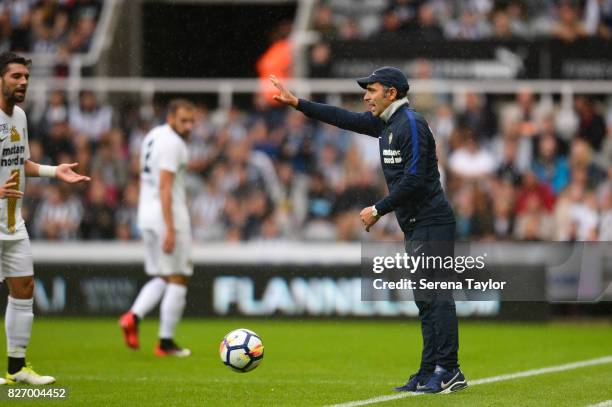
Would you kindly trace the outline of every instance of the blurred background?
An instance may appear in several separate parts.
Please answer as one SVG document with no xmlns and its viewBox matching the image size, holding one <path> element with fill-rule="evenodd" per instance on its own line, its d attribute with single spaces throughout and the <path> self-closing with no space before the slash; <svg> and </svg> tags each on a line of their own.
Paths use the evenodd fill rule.
<svg viewBox="0 0 612 407">
<path fill-rule="evenodd" d="M 457 240 L 496 242 L 510 250 L 525 241 L 602 242 L 612 241 L 612 0 L 320 0 L 193 0 L 189 1 L 101 0 L 3 0 L 0 4 L 0 50 L 25 53 L 34 60 L 27 103 L 32 160 L 43 163 L 79 161 L 81 171 L 92 176 L 91 184 L 75 189 L 43 179 L 28 179 L 23 211 L 34 246 L 39 272 L 38 306 L 46 313 L 75 312 L 83 302 L 91 313 L 112 314 L 123 310 L 136 292 L 141 255 L 136 217 L 138 199 L 140 142 L 151 128 L 165 121 L 165 105 L 173 96 L 187 97 L 197 104 L 197 123 L 189 141 L 190 169 L 188 185 L 196 266 L 203 270 L 194 285 L 207 293 L 192 313 L 259 315 L 344 315 L 332 297 L 327 308 L 300 306 L 295 281 L 304 281 L 313 296 L 313 279 L 330 280 L 335 294 L 353 298 L 355 292 L 341 284 L 359 274 L 360 241 L 404 239 L 393 215 L 384 217 L 368 235 L 361 229 L 358 212 L 386 194 L 376 140 L 308 120 L 301 113 L 275 105 L 267 77 L 274 73 L 301 96 L 363 112 L 362 91 L 353 80 L 385 64 L 399 67 L 409 76 L 411 105 L 426 116 L 436 139 L 443 184 L 457 216 Z M 573 299 L 586 282 L 570 271 L 559 272 L 540 267 L 550 300 Z M 545 315 L 610 314 L 610 307 L 602 303 L 588 306 L 545 304 Z M 587 283 L 590 290 L 603 293 L 611 281 L 610 260 L 604 250 L 596 277 Z M 469 304 L 465 315 L 496 316 L 503 307 L 493 300 L 488 308 Z M 276 277 L 286 285 L 269 294 L 271 305 L 264 302 Z M 416 308 L 399 308 L 388 315 L 414 314 Z M 66 264 L 74 264 L 75 278 L 62 272 Z M 285 291 L 293 306 L 281 307 Z M 360 316 L 354 305 L 344 314 Z M 252 310 L 240 300 L 252 298 Z"/>
</svg>

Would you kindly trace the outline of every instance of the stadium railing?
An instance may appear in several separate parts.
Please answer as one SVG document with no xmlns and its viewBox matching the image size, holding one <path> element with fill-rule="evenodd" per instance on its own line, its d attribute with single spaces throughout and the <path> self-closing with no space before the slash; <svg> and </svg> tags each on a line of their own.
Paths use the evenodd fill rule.
<svg viewBox="0 0 612 407">
<path fill-rule="evenodd" d="M 160 78 L 111 78 L 105 77 L 87 78 L 73 77 L 65 79 L 51 78 L 34 78 L 29 89 L 36 94 L 36 103 L 45 104 L 48 91 L 58 89 L 74 94 L 81 90 L 90 90 L 101 93 L 138 93 L 143 102 L 150 102 L 156 93 L 217 94 L 219 108 L 226 109 L 232 106 L 236 94 L 256 94 L 261 88 L 261 82 L 257 79 L 182 79 Z M 574 94 L 587 94 L 612 95 L 612 81 L 558 80 L 410 80 L 411 93 L 428 92 L 439 94 L 450 94 L 454 97 L 459 97 L 468 91 L 477 93 L 504 94 L 512 95 L 523 89 L 529 89 L 535 93 L 543 95 L 561 95 L 561 106 L 571 106 Z M 293 79 L 287 81 L 287 86 L 301 96 L 307 98 L 313 94 L 323 94 L 336 96 L 361 94 L 363 90 L 352 79 L 338 78 L 336 79 Z M 342 100 L 334 99 L 335 104 Z"/>
</svg>

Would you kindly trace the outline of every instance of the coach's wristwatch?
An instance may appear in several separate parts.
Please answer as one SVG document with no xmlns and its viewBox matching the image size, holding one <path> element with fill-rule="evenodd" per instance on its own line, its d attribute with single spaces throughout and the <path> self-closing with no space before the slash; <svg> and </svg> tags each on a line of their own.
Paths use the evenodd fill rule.
<svg viewBox="0 0 612 407">
<path fill-rule="evenodd" d="M 379 218 L 379 215 L 377 209 L 375 205 L 373 205 L 372 208 L 372 216 L 376 217 L 374 218 Z"/>
</svg>

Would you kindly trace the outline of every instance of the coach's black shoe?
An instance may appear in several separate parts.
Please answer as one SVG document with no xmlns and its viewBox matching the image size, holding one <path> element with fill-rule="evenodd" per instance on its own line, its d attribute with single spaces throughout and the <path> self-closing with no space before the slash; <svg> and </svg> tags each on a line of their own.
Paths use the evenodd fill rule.
<svg viewBox="0 0 612 407">
<path fill-rule="evenodd" d="M 409 379 L 405 385 L 393 388 L 395 391 L 402 392 L 406 391 L 409 392 L 413 392 L 420 391 L 425 388 L 425 385 L 428 381 L 431 376 L 431 373 L 426 373 L 420 370 L 416 374 L 411 375 Z"/>
<path fill-rule="evenodd" d="M 423 393 L 438 393 L 445 394 L 465 389 L 468 385 L 463 374 L 459 368 L 456 368 L 452 370 L 447 370 L 438 366 L 424 387 L 418 392 Z"/>
</svg>

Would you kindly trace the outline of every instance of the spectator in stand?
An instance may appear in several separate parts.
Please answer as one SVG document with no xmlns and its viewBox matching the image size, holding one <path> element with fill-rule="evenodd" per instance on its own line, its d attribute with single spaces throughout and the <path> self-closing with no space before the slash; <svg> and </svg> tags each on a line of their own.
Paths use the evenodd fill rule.
<svg viewBox="0 0 612 407">
<path fill-rule="evenodd" d="M 479 144 L 470 129 L 464 129 L 464 141 L 462 146 L 452 153 L 449 157 L 449 167 L 453 175 L 463 178 L 481 178 L 492 174 L 495 170 L 495 160 L 493 155 Z"/>
<path fill-rule="evenodd" d="M 490 29 L 487 23 L 481 14 L 480 14 L 473 8 L 468 6 L 463 9 L 460 16 L 457 20 L 452 20 L 447 23 L 445 27 L 445 36 L 450 39 L 473 40 L 478 40 L 486 38 L 490 35 Z"/>
<path fill-rule="evenodd" d="M 276 198 L 273 203 L 276 213 L 275 218 L 281 223 L 281 227 L 285 235 L 290 235 L 303 224 L 307 211 L 307 197 L 309 178 L 306 174 L 295 172 L 290 162 L 286 161 L 279 161 L 276 166 L 280 188 L 280 193 Z"/>
<path fill-rule="evenodd" d="M 587 32 L 580 20 L 578 7 L 576 5 L 574 0 L 560 0 L 558 7 L 558 20 L 552 29 L 552 35 L 556 38 L 568 42 L 572 42 L 577 40 L 586 36 Z"/>
<path fill-rule="evenodd" d="M 87 196 L 87 198 L 82 220 L 80 223 L 80 236 L 85 239 L 90 240 L 110 240 L 115 238 L 115 215 L 114 208 L 107 198 L 107 193 L 108 187 L 100 177 L 93 177 Z"/>
<path fill-rule="evenodd" d="M 282 153 L 282 149 L 286 138 L 285 133 L 285 129 L 279 127 L 271 132 L 262 118 L 253 123 L 249 129 L 247 136 L 252 145 L 252 149 L 266 154 L 271 160 L 278 160 Z"/>
<path fill-rule="evenodd" d="M 337 27 L 334 21 L 334 16 L 332 8 L 328 4 L 324 3 L 320 3 L 315 7 L 312 28 L 321 34 L 324 40 L 329 40 L 334 39 L 337 35 Z"/>
<path fill-rule="evenodd" d="M 274 103 L 273 97 L 274 89 L 269 85 L 268 76 L 273 75 L 283 79 L 291 78 L 291 72 L 293 64 L 293 45 L 290 36 L 293 24 L 289 21 L 282 21 L 270 36 L 270 46 L 258 59 L 256 65 L 256 70 L 260 80 L 260 86 L 261 92 L 269 103 Z"/>
<path fill-rule="evenodd" d="M 587 192 L 580 188 L 573 189 L 572 187 L 571 192 L 572 205 L 570 207 L 570 217 L 573 223 L 574 239 L 578 241 L 592 241 L 597 240 L 597 227 L 599 223 L 599 215 L 597 211 L 597 202 L 595 194 L 591 192 Z"/>
<path fill-rule="evenodd" d="M 332 75 L 331 68 L 331 48 L 329 44 L 325 42 L 318 42 L 310 49 L 309 72 L 310 77 L 315 78 L 327 78 Z"/>
<path fill-rule="evenodd" d="M 332 144 L 343 158 L 351 144 L 352 138 L 351 132 L 323 123 L 319 123 L 314 131 L 315 148 L 319 155 L 326 144 Z"/>
<path fill-rule="evenodd" d="M 109 132 L 102 138 L 93 158 L 91 168 L 92 177 L 101 180 L 106 188 L 106 198 L 114 207 L 118 203 L 120 194 L 127 182 L 127 163 L 126 159 L 113 150 L 113 146 L 111 143 L 111 136 Z"/>
<path fill-rule="evenodd" d="M 559 134 L 556 127 L 554 114 L 550 113 L 544 115 L 539 125 L 539 132 L 533 139 L 533 150 L 537 151 L 540 138 L 549 136 L 555 139 L 556 143 L 556 152 L 563 156 L 567 156 L 569 152 L 569 145 Z"/>
<path fill-rule="evenodd" d="M 427 42 L 431 41 L 432 42 L 444 40 L 444 32 L 439 24 L 433 7 L 427 2 L 421 4 L 418 10 L 417 21 L 410 34 L 413 39 L 420 41 Z"/>
<path fill-rule="evenodd" d="M 84 172 L 91 173 L 91 168 L 92 156 L 91 145 L 89 141 L 86 136 L 75 137 L 74 144 L 75 154 L 77 161 Z"/>
<path fill-rule="evenodd" d="M 552 218 L 548 211 L 543 208 L 542 203 L 536 195 L 529 195 L 526 199 L 524 210 L 516 216 L 516 223 L 514 233 L 515 238 L 519 240 L 532 241 L 545 241 L 549 240 L 553 237 L 554 223 Z"/>
<path fill-rule="evenodd" d="M 510 25 L 513 35 L 516 37 L 526 38 L 530 36 L 530 30 L 528 24 L 526 20 L 526 4 L 521 0 L 510 0 L 506 8 L 506 11 L 510 20 Z"/>
<path fill-rule="evenodd" d="M 491 184 L 489 193 L 493 202 L 492 229 L 496 239 L 501 240 L 510 240 L 513 234 L 515 217 L 514 214 L 515 189 L 514 184 L 503 179 L 494 179 Z"/>
<path fill-rule="evenodd" d="M 192 233 L 195 239 L 199 241 L 208 241 L 221 239 L 224 233 L 222 222 L 222 214 L 225 203 L 225 193 L 221 187 L 223 176 L 224 166 L 216 166 L 206 180 L 204 189 L 195 197 L 191 205 Z"/>
<path fill-rule="evenodd" d="M 112 109 L 106 105 L 99 105 L 98 101 L 94 93 L 86 90 L 81 92 L 79 99 L 79 105 L 70 107 L 69 116 L 70 126 L 78 133 L 87 135 L 94 145 L 99 141 L 102 135 L 110 130 L 112 125 Z"/>
<path fill-rule="evenodd" d="M 34 236 L 39 239 L 54 240 L 73 240 L 77 238 L 80 224 L 83 216 L 83 205 L 77 197 L 71 194 L 70 190 L 61 185 L 51 184 L 45 189 L 45 196 L 37 211 L 34 221 Z"/>
<path fill-rule="evenodd" d="M 594 189 L 606 178 L 606 174 L 596 163 L 593 158 L 592 150 L 589 144 L 582 139 L 578 138 L 572 142 L 569 161 L 572 174 L 572 178 L 577 175 L 575 173 L 581 172 L 584 173 L 584 177 L 587 181 L 586 186 L 589 189 Z"/>
<path fill-rule="evenodd" d="M 315 167 L 315 161 L 314 157 L 315 151 L 314 129 L 305 116 L 301 112 L 295 111 L 288 112 L 286 123 L 287 137 L 287 143 L 284 144 L 283 158 L 291 160 L 295 170 L 299 172 L 307 172 L 312 171 Z"/>
<path fill-rule="evenodd" d="M 338 196 L 335 202 L 333 211 L 337 230 L 337 240 L 355 240 L 365 233 L 359 219 L 360 210 L 372 202 L 376 202 L 380 198 L 380 194 L 372 177 L 372 173 L 368 168 L 361 167 L 359 171 L 347 172 L 347 187 Z"/>
<path fill-rule="evenodd" d="M 526 211 L 529 200 L 535 198 L 539 203 L 541 208 L 548 212 L 552 210 L 555 202 L 555 198 L 551 188 L 546 183 L 539 182 L 535 174 L 531 171 L 527 171 L 522 178 L 522 183 L 517 192 L 517 197 L 515 209 L 515 213 L 519 215 Z"/>
<path fill-rule="evenodd" d="M 319 159 L 317 167 L 317 171 L 323 175 L 325 179 L 325 183 L 330 186 L 335 191 L 339 191 L 343 189 L 345 176 L 346 178 L 345 170 L 342 164 L 339 153 L 333 144 L 327 143 L 322 149 L 318 155 Z"/>
<path fill-rule="evenodd" d="M 38 2 L 33 11 L 31 23 L 32 23 L 32 52 L 49 53 L 56 52 L 62 35 L 67 31 L 68 25 L 68 14 L 65 8 L 57 0 L 42 0 Z"/>
<path fill-rule="evenodd" d="M 260 230 L 260 234 L 255 238 L 256 241 L 263 242 L 275 242 L 280 241 L 287 238 L 283 234 L 278 221 L 276 213 L 271 213 L 263 219 Z"/>
<path fill-rule="evenodd" d="M 66 122 L 57 122 L 52 124 L 47 134 L 43 137 L 41 139 L 45 152 L 55 162 L 57 162 L 58 156 L 63 153 L 68 153 L 72 155 L 74 152 L 74 136 L 72 130 Z"/>
<path fill-rule="evenodd" d="M 612 165 L 610 165 L 608 169 L 608 178 L 606 183 L 602 185 L 598 192 L 599 209 L 601 213 L 599 227 L 598 226 L 599 234 L 599 241 L 612 242 Z"/>
<path fill-rule="evenodd" d="M 520 182 L 522 170 L 518 165 L 518 149 L 519 141 L 514 137 L 505 137 L 503 141 L 503 152 L 501 160 L 495 160 L 499 162 L 496 172 L 496 175 L 498 179 L 505 181 L 511 184 L 516 185 Z"/>
<path fill-rule="evenodd" d="M 65 1 L 48 0 L 5 0 L 0 3 L 0 48 L 4 47 L 8 50 L 27 52 L 46 53 L 61 53 L 61 59 L 71 52 L 86 52 L 93 35 L 102 6 L 101 1 L 91 0 Z M 67 65 L 63 63 L 54 69 L 56 75 L 65 76 Z"/>
<path fill-rule="evenodd" d="M 38 125 L 38 131 L 42 134 L 47 134 L 52 126 L 57 123 L 68 123 L 68 113 L 67 104 L 64 92 L 57 90 L 51 91 L 48 104 Z"/>
<path fill-rule="evenodd" d="M 244 235 L 243 230 L 245 226 L 247 217 L 246 204 L 243 199 L 236 194 L 227 195 L 226 198 L 222 216 L 225 232 L 225 240 L 229 242 L 235 242 L 244 240 Z"/>
<path fill-rule="evenodd" d="M 406 34 L 408 30 L 408 26 L 403 26 L 399 16 L 394 9 L 387 9 L 383 14 L 381 27 L 378 33 L 372 37 L 376 40 L 380 42 L 384 41 L 388 41 L 400 35 Z"/>
<path fill-rule="evenodd" d="M 262 232 L 262 228 L 266 219 L 272 214 L 273 210 L 272 205 L 269 199 L 263 191 L 254 189 L 246 200 L 247 216 L 243 231 L 245 240 L 250 240 L 261 236 Z"/>
<path fill-rule="evenodd" d="M 70 0 L 71 6 L 69 10 L 70 20 L 73 24 L 81 19 L 86 17 L 94 19 L 94 20 L 98 18 L 101 12 L 102 7 L 101 0 Z"/>
<path fill-rule="evenodd" d="M 457 223 L 456 232 L 458 240 L 476 240 L 486 237 L 490 238 L 493 234 L 491 212 L 488 208 L 490 203 L 482 189 L 475 183 L 467 183 L 457 194 L 454 203 L 456 210 L 456 219 Z"/>
<path fill-rule="evenodd" d="M 2 9 L 2 6 L 0 6 L 0 53 L 2 53 L 10 51 L 10 36 L 11 34 L 10 19 L 7 12 Z"/>
<path fill-rule="evenodd" d="M 579 126 L 577 136 L 587 141 L 596 152 L 601 150 L 602 143 L 606 135 L 606 123 L 604 117 L 598 112 L 596 110 L 592 100 L 584 96 L 577 96 L 575 99 L 575 108 L 579 118 Z"/>
<path fill-rule="evenodd" d="M 340 40 L 347 41 L 354 41 L 361 40 L 362 36 L 360 30 L 359 25 L 356 19 L 350 17 L 342 20 L 338 28 L 338 36 Z"/>
<path fill-rule="evenodd" d="M 492 22 L 492 39 L 497 40 L 512 40 L 516 38 L 512 29 L 510 17 L 505 9 L 498 9 L 493 13 Z"/>
<path fill-rule="evenodd" d="M 115 235 L 118 240 L 134 240 L 139 239 L 141 235 L 140 230 L 138 227 L 137 213 L 139 194 L 139 187 L 137 181 L 128 183 L 123 193 L 123 199 L 121 200 L 121 204 L 115 214 L 115 220 L 116 230 Z"/>
<path fill-rule="evenodd" d="M 458 126 L 471 128 L 480 143 L 490 140 L 496 133 L 497 123 L 497 116 L 490 106 L 485 96 L 470 91 L 465 94 L 465 107 L 457 117 Z"/>
<path fill-rule="evenodd" d="M 566 187 L 569 182 L 570 174 L 567 159 L 557 152 L 557 139 L 551 134 L 541 136 L 538 140 L 537 154 L 532 164 L 532 170 L 540 182 L 543 182 L 550 186 L 555 195 L 559 195 L 562 190 Z"/>
<path fill-rule="evenodd" d="M 402 31 L 409 30 L 413 29 L 417 20 L 418 11 L 423 1 L 421 0 L 391 0 L 389 6 L 387 10 L 392 10 L 399 20 L 400 24 L 400 28 Z"/>
<path fill-rule="evenodd" d="M 315 172 L 310 178 L 307 196 L 307 207 L 306 216 L 302 233 L 302 237 L 306 240 L 324 240 L 333 241 L 336 237 L 336 231 L 332 222 L 332 213 L 336 199 L 333 189 L 327 184 L 326 179 L 322 173 Z"/>
<path fill-rule="evenodd" d="M 273 163 L 267 155 L 259 151 L 252 151 L 250 141 L 245 139 L 239 142 L 236 142 L 229 145 L 226 153 L 227 162 L 229 163 L 234 185 L 232 191 L 243 190 L 245 191 L 251 188 L 257 188 L 262 189 L 273 199 L 279 195 L 279 186 L 278 177 L 274 169 Z"/>
<path fill-rule="evenodd" d="M 32 10 L 32 0 L 9 0 L 0 2 L 0 22 L 2 22 L 0 31 L 4 33 L 8 38 L 8 45 L 7 50 L 26 52 L 30 50 Z"/>
<path fill-rule="evenodd" d="M 439 103 L 437 95 L 431 91 L 421 91 L 417 92 L 414 92 L 410 101 L 411 105 L 414 106 L 415 110 L 419 111 L 427 117 L 433 115 Z M 413 75 L 416 80 L 428 81 L 433 79 L 433 67 L 430 62 L 422 58 L 418 58 L 413 64 Z"/>
<path fill-rule="evenodd" d="M 452 109 L 447 103 L 439 103 L 436 109 L 435 115 L 431 123 L 432 131 L 435 138 L 439 161 L 441 166 L 445 166 L 450 149 L 450 141 L 451 135 L 456 128 L 454 111 Z"/>
<path fill-rule="evenodd" d="M 612 39 L 612 0 L 587 0 L 586 2 L 584 16 L 585 24 L 585 28 L 588 34 L 592 36 L 598 36 L 604 39 L 608 40 Z"/>
<path fill-rule="evenodd" d="M 518 133 L 521 137 L 532 138 L 538 133 L 539 128 L 538 124 L 545 113 L 546 108 L 543 103 L 537 104 L 531 88 L 523 88 L 516 93 L 514 103 L 510 104 L 502 109 L 501 116 L 502 123 L 506 123 L 510 121 L 519 123 Z"/>
</svg>

